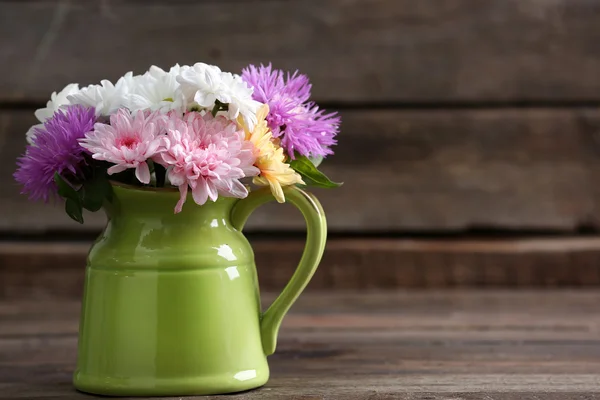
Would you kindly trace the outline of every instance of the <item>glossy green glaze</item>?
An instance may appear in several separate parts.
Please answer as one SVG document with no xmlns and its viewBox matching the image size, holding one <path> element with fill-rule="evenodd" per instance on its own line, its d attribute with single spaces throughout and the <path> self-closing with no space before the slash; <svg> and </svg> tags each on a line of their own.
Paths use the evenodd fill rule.
<svg viewBox="0 0 600 400">
<path fill-rule="evenodd" d="M 326 223 L 322 208 L 313 196 L 296 188 L 286 188 L 286 199 L 299 208 L 307 222 L 307 245 L 299 267 L 282 293 L 265 313 L 261 313 L 257 278 L 252 249 L 240 231 L 252 210 L 273 199 L 268 189 L 253 191 L 245 200 L 219 198 L 217 202 L 198 206 L 189 198 L 180 214 L 172 214 L 180 193 L 169 190 L 147 190 L 115 185 L 113 202 L 107 206 L 109 223 L 89 253 L 79 337 L 77 368 L 74 375 L 74 386 L 81 391 L 98 394 L 124 396 L 172 396 L 228 393 L 259 387 L 268 381 L 269 373 L 266 357 L 275 351 L 277 334 L 282 318 L 309 281 L 317 267 L 323 253 L 326 239 Z"/>
</svg>

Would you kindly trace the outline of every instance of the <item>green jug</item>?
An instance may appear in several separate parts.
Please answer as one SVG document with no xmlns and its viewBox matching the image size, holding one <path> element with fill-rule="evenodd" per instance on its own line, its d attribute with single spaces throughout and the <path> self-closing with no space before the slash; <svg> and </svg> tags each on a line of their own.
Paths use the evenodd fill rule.
<svg viewBox="0 0 600 400">
<path fill-rule="evenodd" d="M 307 223 L 307 242 L 300 264 L 281 294 L 265 312 L 261 312 L 258 284 L 252 248 L 241 232 L 247 218 L 257 207 L 274 199 L 267 188 L 252 191 L 246 199 L 222 198 L 198 207 L 190 197 L 179 214 L 172 213 L 180 193 L 169 189 L 146 189 L 113 184 L 113 200 L 106 208 L 109 222 L 89 252 L 79 334 L 77 368 L 74 374 L 74 387 L 84 392 L 115 396 L 174 396 L 228 393 L 256 388 L 266 383 L 270 375 L 266 357 L 275 351 L 278 330 L 283 317 L 310 280 L 320 262 L 326 242 L 326 220 L 321 206 L 314 196 L 295 187 L 285 189 L 286 200 L 300 209 Z"/>
</svg>

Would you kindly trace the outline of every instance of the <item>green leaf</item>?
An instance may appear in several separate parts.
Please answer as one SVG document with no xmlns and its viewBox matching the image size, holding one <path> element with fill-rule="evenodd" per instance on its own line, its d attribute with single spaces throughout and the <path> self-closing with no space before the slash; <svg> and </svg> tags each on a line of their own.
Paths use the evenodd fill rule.
<svg viewBox="0 0 600 400">
<path fill-rule="evenodd" d="M 57 171 L 54 175 L 54 180 L 58 188 L 58 194 L 65 199 L 71 199 L 75 201 L 79 201 L 79 195 L 75 189 L 68 183 L 62 178 Z"/>
<path fill-rule="evenodd" d="M 104 199 L 109 198 L 112 192 L 112 187 L 106 178 L 103 174 L 99 174 L 92 179 L 85 182 L 83 186 L 83 190 L 82 203 L 83 207 L 90 211 L 98 211 L 102 206 L 104 202 Z"/>
<path fill-rule="evenodd" d="M 74 220 L 82 224 L 84 223 L 82 212 L 82 205 L 80 201 L 69 198 L 67 198 L 65 204 L 65 210 L 68 215 Z"/>
<path fill-rule="evenodd" d="M 65 205 L 65 210 L 68 215 L 74 220 L 82 224 L 84 223 L 82 212 L 82 204 L 81 193 L 77 191 L 66 181 L 57 173 L 55 173 L 54 180 L 57 185 L 58 189 L 58 194 L 66 200 Z"/>
<path fill-rule="evenodd" d="M 296 155 L 296 159 L 291 161 L 290 166 L 301 175 L 307 186 L 313 186 L 325 188 L 333 188 L 341 186 L 344 183 L 337 183 L 330 180 L 326 175 L 319 171 L 316 167 L 307 157 Z"/>
<path fill-rule="evenodd" d="M 105 192 L 105 194 L 106 198 L 109 203 L 112 203 L 113 199 L 113 188 L 107 178 L 105 178 L 108 185 L 108 187 Z"/>
</svg>

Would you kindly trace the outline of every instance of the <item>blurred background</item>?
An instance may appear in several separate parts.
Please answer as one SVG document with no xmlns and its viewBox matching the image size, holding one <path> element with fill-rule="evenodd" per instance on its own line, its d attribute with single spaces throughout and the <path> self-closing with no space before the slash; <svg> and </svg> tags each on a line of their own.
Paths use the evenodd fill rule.
<svg viewBox="0 0 600 400">
<path fill-rule="evenodd" d="M 329 250 L 309 289 L 357 289 L 416 287 L 514 286 L 537 287 L 598 285 L 600 281 L 600 187 L 597 183 L 600 158 L 600 0 L 359 0 L 151 1 L 9 1 L 0 2 L 0 164 L 0 296 L 19 297 L 72 296 L 80 294 L 86 251 L 105 223 L 103 214 L 86 215 L 86 225 L 78 225 L 66 216 L 61 208 L 27 202 L 12 178 L 16 159 L 25 149 L 25 132 L 36 122 L 33 112 L 49 99 L 50 93 L 72 82 L 87 85 L 105 78 L 114 81 L 126 72 L 142 73 L 151 65 L 191 64 L 200 61 L 219 65 L 222 69 L 237 72 L 250 63 L 272 63 L 275 68 L 306 73 L 313 82 L 313 99 L 323 108 L 341 113 L 343 123 L 335 153 L 321 167 L 332 180 L 346 182 L 339 190 L 315 190 L 327 213 L 330 230 Z M 304 221 L 292 206 L 271 205 L 255 213 L 247 230 L 255 249 L 263 289 L 281 288 L 295 267 L 304 243 Z"/>
</svg>

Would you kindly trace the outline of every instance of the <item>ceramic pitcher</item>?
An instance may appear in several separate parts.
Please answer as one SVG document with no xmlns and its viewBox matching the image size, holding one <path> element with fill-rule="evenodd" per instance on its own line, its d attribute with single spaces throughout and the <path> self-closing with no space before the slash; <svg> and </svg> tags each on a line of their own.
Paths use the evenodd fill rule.
<svg viewBox="0 0 600 400">
<path fill-rule="evenodd" d="M 245 199 L 223 198 L 198 206 L 189 198 L 179 215 L 172 212 L 180 194 L 176 190 L 162 189 L 153 190 L 113 185 L 113 198 L 106 208 L 109 222 L 89 253 L 79 335 L 77 368 L 74 374 L 74 386 L 81 391 L 105 395 L 128 396 L 170 396 L 230 393 L 258 387 L 268 382 L 269 370 L 266 357 L 275 351 L 278 330 L 283 317 L 315 272 L 324 250 L 326 238 L 326 222 L 322 207 L 314 196 L 297 188 L 285 189 L 286 200 L 301 210 L 307 225 L 307 242 L 300 264 L 282 293 L 265 312 L 261 311 L 257 275 L 251 246 L 241 232 L 247 218 L 259 206 L 274 199 L 267 188 L 254 191 Z"/>
</svg>

